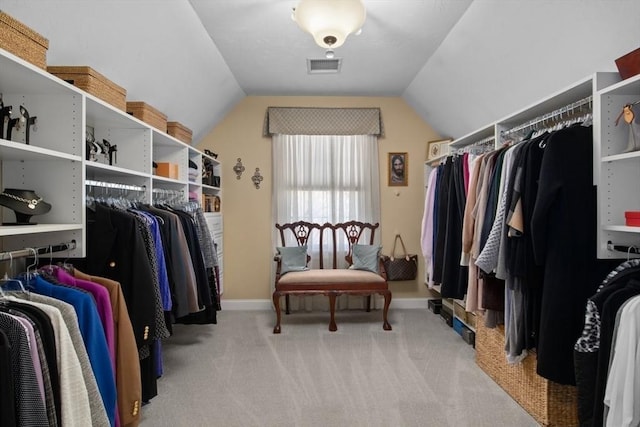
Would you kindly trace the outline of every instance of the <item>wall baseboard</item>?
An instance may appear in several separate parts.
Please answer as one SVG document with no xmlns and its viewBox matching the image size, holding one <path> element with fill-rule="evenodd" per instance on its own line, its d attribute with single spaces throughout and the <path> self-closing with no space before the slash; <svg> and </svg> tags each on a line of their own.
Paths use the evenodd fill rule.
<svg viewBox="0 0 640 427">
<path fill-rule="evenodd" d="M 273 310 L 273 304 L 271 300 L 267 299 L 225 299 L 223 298 L 221 302 L 222 310 Z M 428 309 L 428 298 L 399 298 L 397 299 L 392 299 L 390 309 Z"/>
</svg>

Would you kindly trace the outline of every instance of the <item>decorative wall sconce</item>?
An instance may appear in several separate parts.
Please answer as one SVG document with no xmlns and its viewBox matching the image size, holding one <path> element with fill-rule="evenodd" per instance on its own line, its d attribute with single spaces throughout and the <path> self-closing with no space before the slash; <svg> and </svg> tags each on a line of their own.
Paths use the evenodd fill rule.
<svg viewBox="0 0 640 427">
<path fill-rule="evenodd" d="M 242 164 L 241 158 L 237 158 L 237 162 L 233 169 L 236 174 L 236 177 L 239 181 L 241 178 L 241 176 L 244 171 L 245 171 L 245 167 Z"/>
<path fill-rule="evenodd" d="M 261 176 L 259 168 L 256 168 L 254 174 L 251 179 L 252 179 L 253 182 L 256 189 L 258 189 L 260 188 L 260 184 L 263 180 L 264 178 Z"/>
</svg>

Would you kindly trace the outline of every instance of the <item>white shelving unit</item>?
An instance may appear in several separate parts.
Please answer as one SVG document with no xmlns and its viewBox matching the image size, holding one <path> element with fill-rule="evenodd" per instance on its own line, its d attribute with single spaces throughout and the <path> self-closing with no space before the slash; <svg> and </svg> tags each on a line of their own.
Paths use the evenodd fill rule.
<svg viewBox="0 0 640 427">
<path fill-rule="evenodd" d="M 24 131 L 14 134 L 11 141 L 4 139 L 5 134 L 0 135 L 0 162 L 2 170 L 2 188 L 31 189 L 53 206 L 49 213 L 32 217 L 33 225 L 0 225 L 0 249 L 4 251 L 57 244 L 74 240 L 77 246 L 68 253 L 68 257 L 84 257 L 86 253 L 86 233 L 85 200 L 88 184 L 96 182 L 118 184 L 143 190 L 136 197 L 149 204 L 156 189 L 170 190 L 186 202 L 190 191 L 201 201 L 203 194 L 221 195 L 221 188 L 203 185 L 199 176 L 195 183 L 188 180 L 188 161 L 193 161 L 201 168 L 204 153 L 161 131 L 9 53 L 0 49 L 0 90 L 4 104 L 13 106 L 13 117 L 17 117 L 19 105 L 27 108 L 31 116 L 37 116 L 37 130 L 30 131 L 30 145 L 25 144 Z M 102 155 L 95 161 L 86 160 L 86 128 L 92 129 L 96 141 L 106 140 L 117 148 L 112 166 Z M 179 176 L 175 179 L 153 175 L 153 161 L 175 163 L 179 168 Z M 222 242 L 222 214 L 217 212 L 213 234 L 221 252 Z M 2 222 L 16 222 L 13 211 L 2 207 Z M 220 162 L 212 158 L 216 175 L 220 175 Z"/>
<path fill-rule="evenodd" d="M 599 149 L 596 167 L 599 179 L 598 188 L 598 258 L 625 258 L 628 253 L 609 249 L 608 244 L 640 247 L 640 227 L 625 226 L 625 211 L 640 211 L 640 191 L 637 186 L 640 181 L 640 151 L 622 153 L 626 148 L 629 135 L 629 125 L 621 119 L 616 127 L 615 122 L 625 104 L 632 103 L 640 100 L 640 74 L 603 89 L 596 94 L 599 118 L 594 136 L 597 140 Z M 640 105 L 635 107 L 636 116 L 640 111 Z"/>
<path fill-rule="evenodd" d="M 637 188 L 640 178 L 640 152 L 620 154 L 626 146 L 628 128 L 624 126 L 615 127 L 614 122 L 624 104 L 640 100 L 640 76 L 620 82 L 618 73 L 597 72 L 531 105 L 455 140 L 450 143 L 450 150 L 463 149 L 493 136 L 495 143 L 494 148 L 499 148 L 503 143 L 502 132 L 567 106 L 588 97 L 592 97 L 593 107 L 594 151 L 594 185 L 598 185 L 599 203 L 599 258 L 621 258 L 620 252 L 607 250 L 607 242 L 612 241 L 617 244 L 634 244 L 640 247 L 640 227 L 628 227 L 624 225 L 624 210 L 640 210 L 640 192 Z M 468 317 L 471 313 L 460 312 L 461 305 L 452 299 L 442 303 L 452 307 L 458 304 L 458 310 L 453 310 L 454 318 L 458 318 L 463 324 L 473 329 Z M 425 167 L 431 167 L 433 159 L 425 163 Z"/>
</svg>

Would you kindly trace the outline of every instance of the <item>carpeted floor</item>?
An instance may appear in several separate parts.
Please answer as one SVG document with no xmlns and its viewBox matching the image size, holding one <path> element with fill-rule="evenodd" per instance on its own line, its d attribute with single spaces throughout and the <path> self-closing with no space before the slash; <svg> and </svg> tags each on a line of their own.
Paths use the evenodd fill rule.
<svg viewBox="0 0 640 427">
<path fill-rule="evenodd" d="M 383 331 L 380 312 L 347 311 L 337 313 L 338 331 L 332 333 L 327 330 L 329 314 L 325 312 L 301 313 L 283 316 L 281 335 L 272 335 L 275 314 L 270 311 L 223 311 L 218 313 L 218 325 L 175 325 L 173 336 L 163 343 L 164 376 L 158 380 L 158 396 L 142 409 L 142 427 L 251 426 L 385 426 L 488 426 L 538 426 L 536 422 L 474 363 L 474 349 L 465 343 L 440 317 L 427 310 L 409 310 L 391 309 L 388 316 L 394 331 Z"/>
</svg>

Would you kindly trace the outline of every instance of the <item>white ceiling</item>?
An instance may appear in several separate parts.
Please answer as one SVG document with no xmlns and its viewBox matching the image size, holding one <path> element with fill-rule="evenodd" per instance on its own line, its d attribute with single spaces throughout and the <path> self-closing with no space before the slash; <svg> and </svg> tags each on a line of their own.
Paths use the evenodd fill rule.
<svg viewBox="0 0 640 427">
<path fill-rule="evenodd" d="M 291 18 L 291 12 L 298 0 L 190 0 L 191 4 L 246 95 L 342 95 L 365 96 L 400 96 L 444 39 L 470 4 L 471 0 L 364 0 L 367 16 L 361 34 L 349 36 L 345 44 L 336 50 L 336 57 L 342 59 L 340 74 L 307 74 L 307 59 L 324 59 L 325 50 L 317 46 L 309 34 L 301 30 Z"/>
<path fill-rule="evenodd" d="M 195 142 L 207 134 L 241 98 L 247 95 L 327 95 L 400 96 L 470 4 L 471 0 L 364 0 L 368 15 L 361 36 L 352 36 L 335 52 L 343 61 L 340 74 L 308 75 L 306 58 L 324 58 L 324 51 L 290 18 L 296 0 L 0 0 L 0 8 L 49 39 L 48 65 L 89 65 L 128 90 L 127 99 L 145 101 L 193 130 Z"/>
<path fill-rule="evenodd" d="M 363 0 L 368 13 L 361 36 L 351 36 L 335 53 L 344 60 L 339 75 L 307 75 L 306 58 L 323 58 L 324 52 L 291 18 L 291 10 L 299 0 L 0 0 L 0 8 L 50 40 L 47 58 L 48 65 L 89 65 L 126 89 L 128 100 L 147 102 L 193 130 L 196 144 L 246 95 L 301 95 L 402 96 L 435 131 L 443 136 L 458 137 L 520 109 L 597 71 L 615 71 L 614 59 L 637 48 L 640 37 L 640 0 Z"/>
</svg>

